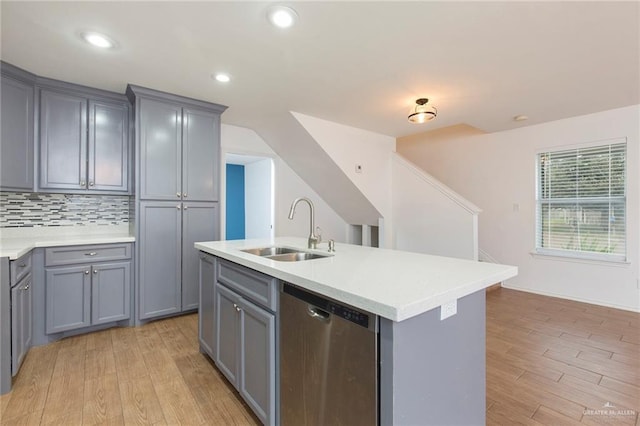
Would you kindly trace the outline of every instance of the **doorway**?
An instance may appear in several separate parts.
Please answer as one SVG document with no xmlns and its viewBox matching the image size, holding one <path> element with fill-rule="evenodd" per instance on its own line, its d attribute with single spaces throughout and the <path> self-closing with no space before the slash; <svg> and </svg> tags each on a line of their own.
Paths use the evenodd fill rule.
<svg viewBox="0 0 640 426">
<path fill-rule="evenodd" d="M 274 234 L 273 224 L 274 220 L 274 204 L 273 159 L 266 157 L 227 153 L 225 157 L 225 192 L 226 196 L 225 205 L 225 240 L 237 239 L 272 238 Z"/>
</svg>

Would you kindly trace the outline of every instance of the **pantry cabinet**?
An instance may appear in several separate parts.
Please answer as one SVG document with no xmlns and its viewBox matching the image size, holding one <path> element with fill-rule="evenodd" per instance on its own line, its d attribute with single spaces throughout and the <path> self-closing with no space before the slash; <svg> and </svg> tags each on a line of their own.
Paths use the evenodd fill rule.
<svg viewBox="0 0 640 426">
<path fill-rule="evenodd" d="M 136 195 L 137 263 L 138 321 L 199 309 L 198 279 L 198 255 L 193 242 L 219 239 L 219 210 L 218 206 L 220 163 L 220 115 L 227 107 L 165 93 L 129 84 L 127 95 L 134 108 L 136 147 Z"/>
</svg>

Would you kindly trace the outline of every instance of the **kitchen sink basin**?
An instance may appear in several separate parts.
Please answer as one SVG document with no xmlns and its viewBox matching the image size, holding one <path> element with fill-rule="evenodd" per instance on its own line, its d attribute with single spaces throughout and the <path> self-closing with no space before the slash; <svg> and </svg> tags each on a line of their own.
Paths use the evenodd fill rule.
<svg viewBox="0 0 640 426">
<path fill-rule="evenodd" d="M 294 262 L 298 261 L 309 260 L 327 257 L 331 255 L 324 255 L 316 253 L 306 252 L 297 252 L 293 253 L 288 253 L 277 255 L 267 256 L 267 258 L 278 261 Z"/>
<path fill-rule="evenodd" d="M 242 251 L 251 254 L 263 257 L 277 255 L 292 253 L 296 253 L 300 250 L 283 247 L 277 247 L 267 247 L 248 249 L 240 250 Z"/>
<path fill-rule="evenodd" d="M 317 253 L 307 252 L 296 249 L 275 246 L 273 247 L 266 247 L 240 250 L 243 252 L 278 261 L 292 262 L 322 258 L 332 256 Z"/>
</svg>

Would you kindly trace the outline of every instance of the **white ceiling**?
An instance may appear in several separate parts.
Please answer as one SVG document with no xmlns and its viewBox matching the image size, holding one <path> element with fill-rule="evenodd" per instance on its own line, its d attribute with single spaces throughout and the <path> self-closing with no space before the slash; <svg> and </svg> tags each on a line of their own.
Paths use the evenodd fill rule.
<svg viewBox="0 0 640 426">
<path fill-rule="evenodd" d="M 300 15 L 297 26 L 286 31 L 270 26 L 265 17 L 267 2 L 1 2 L 1 59 L 43 76 L 124 93 L 127 82 L 230 106 L 223 116 L 223 122 L 252 128 L 252 120 L 268 111 L 293 111 L 393 136 L 401 136 L 463 123 L 491 132 L 640 103 L 640 2 L 288 2 Z M 407 123 L 406 116 L 417 97 L 429 97 L 440 113 L 435 121 L 420 126 Z M 119 48 L 102 52 L 85 44 L 77 34 L 84 30 L 99 30 L 117 40 Z M 215 71 L 228 71 L 234 80 L 225 86 L 210 78 Z M 529 115 L 529 121 L 514 122 L 514 115 Z"/>
</svg>

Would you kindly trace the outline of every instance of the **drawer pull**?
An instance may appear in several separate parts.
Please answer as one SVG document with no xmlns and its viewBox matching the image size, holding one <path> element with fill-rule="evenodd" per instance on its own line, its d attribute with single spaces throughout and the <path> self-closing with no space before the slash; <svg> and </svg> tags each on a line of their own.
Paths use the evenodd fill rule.
<svg viewBox="0 0 640 426">
<path fill-rule="evenodd" d="M 24 291 L 28 290 L 30 287 L 30 285 L 29 284 L 25 285 L 22 289 Z"/>
<path fill-rule="evenodd" d="M 86 276 L 87 275 L 89 274 L 89 270 L 87 270 L 84 272 Z"/>
<path fill-rule="evenodd" d="M 90 253 L 85 253 L 85 256 L 96 256 L 97 254 L 97 252 L 88 252 Z"/>
<path fill-rule="evenodd" d="M 26 263 L 22 263 L 18 265 L 20 266 L 18 267 L 23 268 L 27 266 Z"/>
<path fill-rule="evenodd" d="M 239 312 L 241 309 L 238 305 L 234 303 L 233 305 L 236 311 Z"/>
</svg>

